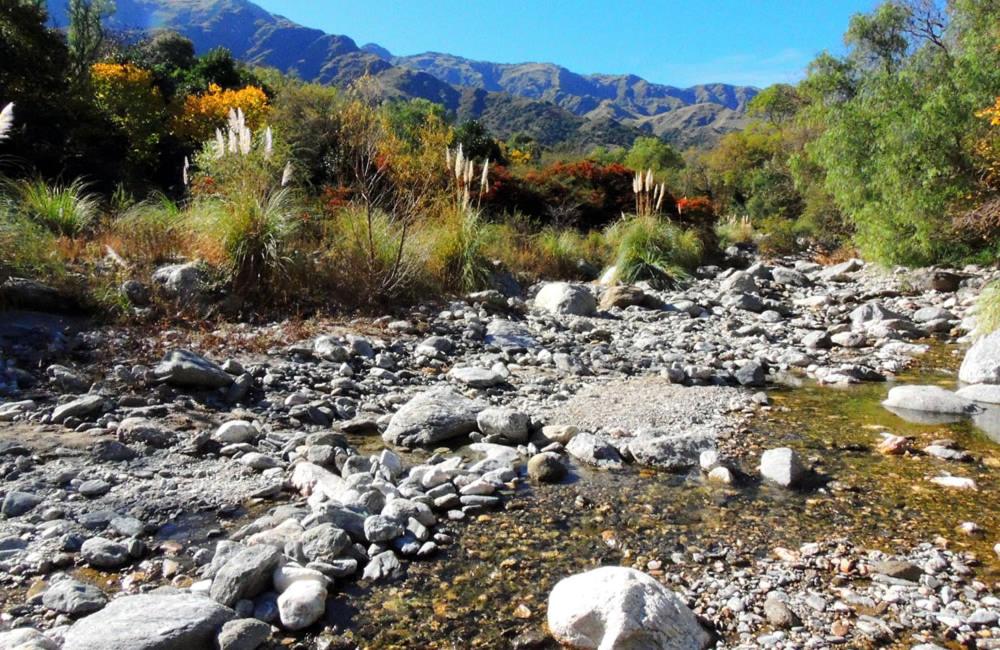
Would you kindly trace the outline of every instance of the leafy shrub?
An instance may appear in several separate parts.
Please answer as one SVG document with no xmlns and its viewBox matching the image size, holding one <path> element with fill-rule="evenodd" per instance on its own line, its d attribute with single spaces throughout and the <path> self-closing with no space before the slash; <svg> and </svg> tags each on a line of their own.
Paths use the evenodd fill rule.
<svg viewBox="0 0 1000 650">
<path fill-rule="evenodd" d="M 646 280 L 657 286 L 665 287 L 674 284 L 676 280 L 683 278 L 701 262 L 703 247 L 697 232 L 654 217 L 626 217 L 609 228 L 607 235 L 609 240 L 615 244 L 617 251 L 615 262 L 615 280 L 630 283 Z"/>
<path fill-rule="evenodd" d="M 88 192 L 88 187 L 80 178 L 67 185 L 50 185 L 40 179 L 16 181 L 7 183 L 7 187 L 17 198 L 19 211 L 26 218 L 45 227 L 55 234 L 70 237 L 78 236 L 96 222 L 100 212 L 99 196 Z"/>
</svg>

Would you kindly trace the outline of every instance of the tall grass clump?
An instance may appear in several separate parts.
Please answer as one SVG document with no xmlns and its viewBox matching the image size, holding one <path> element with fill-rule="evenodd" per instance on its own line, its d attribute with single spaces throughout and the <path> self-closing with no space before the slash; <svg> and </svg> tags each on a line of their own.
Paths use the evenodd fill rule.
<svg viewBox="0 0 1000 650">
<path fill-rule="evenodd" d="M 634 216 L 625 218 L 609 227 L 606 235 L 616 248 L 614 280 L 626 283 L 648 281 L 656 287 L 667 287 L 684 278 L 702 261 L 703 245 L 696 231 L 684 229 L 668 221 L 652 216 L 640 217 Z"/>
<path fill-rule="evenodd" d="M 10 276 L 24 276 L 33 278 L 52 279 L 61 276 L 64 270 L 60 258 L 56 255 L 55 237 L 51 232 L 21 215 L 10 199 L 0 196 L 0 285 Z"/>
<path fill-rule="evenodd" d="M 158 195 L 129 207 L 113 223 L 112 232 L 121 245 L 119 252 L 129 259 L 151 264 L 158 264 L 174 260 L 185 250 L 188 244 L 189 236 L 184 213 L 180 206 L 165 195 Z"/>
<path fill-rule="evenodd" d="M 282 157 L 276 154 L 273 136 L 268 128 L 256 140 L 248 127 L 242 110 L 230 111 L 227 131 L 217 130 L 215 140 L 206 144 L 196 161 L 198 171 L 192 179 L 194 198 L 190 206 L 188 222 L 198 235 L 201 254 L 221 265 L 234 291 L 240 294 L 266 294 L 276 288 L 276 281 L 284 274 L 289 257 L 289 247 L 296 232 L 298 203 L 290 187 L 292 169 L 289 163 L 282 164 Z M 182 176 L 188 181 L 189 170 L 186 162 Z"/>
<path fill-rule="evenodd" d="M 982 291 L 977 301 L 976 310 L 976 334 L 981 335 L 986 335 L 991 333 L 1000 329 L 1000 283 L 994 282 L 986 286 Z"/>
<path fill-rule="evenodd" d="M 420 224 L 415 237 L 422 250 L 426 251 L 424 265 L 428 276 L 441 290 L 473 291 L 485 288 L 489 285 L 493 273 L 492 259 L 500 247 L 502 230 L 497 226 L 486 221 L 477 209 L 444 208 L 439 215 Z"/>
<path fill-rule="evenodd" d="M 67 185 L 55 184 L 51 185 L 40 179 L 18 181 L 5 181 L 5 190 L 16 198 L 19 212 L 26 218 L 46 228 L 55 234 L 67 237 L 76 237 L 82 234 L 97 221 L 100 214 L 100 197 L 88 191 L 88 186 L 79 178 Z"/>
<path fill-rule="evenodd" d="M 749 216 L 737 217 L 733 215 L 717 223 L 715 231 L 720 243 L 720 247 L 726 247 L 737 244 L 750 244 L 754 242 L 755 236 L 755 230 Z"/>
</svg>

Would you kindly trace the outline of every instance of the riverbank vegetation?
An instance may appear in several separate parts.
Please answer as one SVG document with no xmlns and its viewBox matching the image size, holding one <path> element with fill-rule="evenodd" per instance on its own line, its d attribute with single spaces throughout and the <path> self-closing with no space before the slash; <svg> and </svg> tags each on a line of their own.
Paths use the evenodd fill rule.
<svg viewBox="0 0 1000 650">
<path fill-rule="evenodd" d="M 107 309 L 127 308 L 116 287 L 167 263 L 197 262 L 214 284 L 247 306 L 313 309 L 337 305 L 366 307 L 435 294 L 471 291 L 541 278 L 592 279 L 612 264 L 619 280 L 673 281 L 734 243 L 777 255 L 811 246 L 852 251 L 888 265 L 995 260 L 1000 225 L 1000 7 L 995 0 L 954 0 L 945 12 L 929 1 L 891 2 L 850 21 L 845 56 L 817 56 L 802 83 L 766 88 L 750 103 L 748 127 L 723 137 L 712 150 L 680 152 L 656 137 L 639 137 L 630 148 L 547 152 L 526 136 L 498 142 L 477 122 L 454 124 L 441 107 L 424 100 L 384 101 L 374 80 L 362 75 L 344 89 L 308 84 L 267 69 L 245 67 L 222 48 L 198 55 L 190 41 L 170 32 L 133 37 L 106 33 L 100 19 L 110 6 L 97 0 L 72 0 L 68 32 L 51 29 L 38 2 L 8 2 L 0 15 L 0 107 L 6 108 L 0 154 L 0 277 L 21 276 L 80 290 Z"/>
</svg>

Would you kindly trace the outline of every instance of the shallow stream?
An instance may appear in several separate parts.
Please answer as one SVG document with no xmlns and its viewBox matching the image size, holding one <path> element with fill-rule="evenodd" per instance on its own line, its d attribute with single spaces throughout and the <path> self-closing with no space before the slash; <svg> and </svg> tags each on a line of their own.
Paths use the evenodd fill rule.
<svg viewBox="0 0 1000 650">
<path fill-rule="evenodd" d="M 994 498 L 1000 483 L 995 468 L 1000 467 L 1000 446 L 968 420 L 947 424 L 922 424 L 907 421 L 880 406 L 892 383 L 835 388 L 811 385 L 771 391 L 772 406 L 756 415 L 739 446 L 746 451 L 738 466 L 751 473 L 762 448 L 791 446 L 812 462 L 819 473 L 809 489 L 790 491 L 749 480 L 736 488 L 709 487 L 700 479 L 632 469 L 614 474 L 581 470 L 574 480 L 556 486 L 522 487 L 507 509 L 458 527 L 460 541 L 435 561 L 412 564 L 405 582 L 371 591 L 351 586 L 337 598 L 339 623 L 364 648 L 546 647 L 543 635 L 547 593 L 561 577 L 602 564 L 630 565 L 654 572 L 697 571 L 698 565 L 722 559 L 732 566 L 746 566 L 780 546 L 795 548 L 807 542 L 842 538 L 866 547 L 901 553 L 920 543 L 946 538 L 950 548 L 974 552 L 982 563 L 977 572 L 991 583 L 1000 575 L 1000 564 L 992 550 L 1000 532 L 1000 501 Z M 875 448 L 883 431 L 911 437 L 916 451 L 939 439 L 950 438 L 974 457 L 973 463 L 946 461 L 919 454 L 883 457 Z M 955 385 L 955 371 L 960 359 L 956 347 L 934 346 L 912 371 L 897 378 L 897 383 Z M 946 472 L 975 479 L 979 491 L 954 490 L 934 485 L 928 479 Z M 985 533 L 970 537 L 955 528 L 968 520 L 980 525 Z"/>
</svg>

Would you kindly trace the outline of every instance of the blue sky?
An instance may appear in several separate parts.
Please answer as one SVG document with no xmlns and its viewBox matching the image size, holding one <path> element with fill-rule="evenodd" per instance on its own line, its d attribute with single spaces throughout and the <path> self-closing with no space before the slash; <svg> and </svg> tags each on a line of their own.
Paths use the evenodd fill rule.
<svg viewBox="0 0 1000 650">
<path fill-rule="evenodd" d="M 797 81 L 813 56 L 823 50 L 842 51 L 842 36 L 852 14 L 873 9 L 878 0 L 660 0 L 645 2 L 578 0 L 361 0 L 255 0 L 260 6 L 305 25 L 352 37 L 360 45 L 374 41 L 396 54 L 414 54 L 426 51 L 446 52 L 474 59 L 502 62 L 550 61 L 581 73 L 633 73 L 655 82 L 682 86 L 714 82 L 765 86 L 771 83 Z"/>
</svg>

